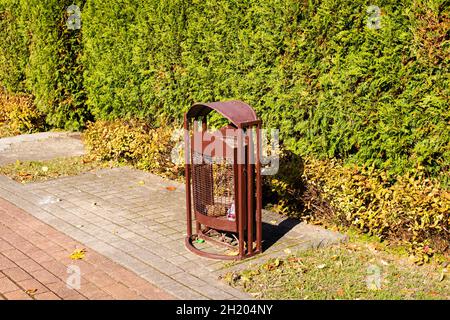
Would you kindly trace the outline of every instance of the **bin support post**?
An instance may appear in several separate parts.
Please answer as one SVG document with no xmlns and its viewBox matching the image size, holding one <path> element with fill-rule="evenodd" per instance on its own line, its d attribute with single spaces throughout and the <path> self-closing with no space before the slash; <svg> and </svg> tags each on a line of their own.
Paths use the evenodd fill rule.
<svg viewBox="0 0 450 320">
<path fill-rule="evenodd" d="M 193 120 L 193 131 L 191 147 L 191 159 L 192 165 L 194 164 L 193 161 L 194 161 L 193 157 L 194 153 L 194 136 L 197 134 L 198 130 L 198 120 L 199 119 L 195 118 Z M 202 233 L 201 225 L 196 219 L 196 233 L 197 235 L 201 235 Z M 194 199 L 194 206 L 198 206 L 197 205 Z M 203 163 L 203 158 L 202 161 Z"/>
<path fill-rule="evenodd" d="M 262 125 L 260 121 L 257 125 L 256 134 L 256 166 L 256 240 L 257 252 L 261 253 L 262 251 L 262 207 L 261 172 L 261 158 L 260 160 L 261 152 L 261 127 Z"/>
<path fill-rule="evenodd" d="M 187 224 L 187 236 L 189 239 L 192 235 L 192 213 L 191 198 L 190 181 L 191 177 L 190 176 L 191 172 L 190 167 L 190 151 L 189 153 L 190 147 L 189 127 L 188 118 L 185 112 L 184 119 L 184 129 L 185 151 L 185 179 L 186 183 L 185 187 L 186 193 L 186 208 L 187 218 L 186 216 Z"/>
<path fill-rule="evenodd" d="M 247 212 L 245 204 L 246 197 L 245 186 L 244 170 L 245 154 L 243 128 L 238 126 L 237 143 L 237 154 L 238 178 L 238 201 L 239 205 L 238 220 L 238 227 L 239 249 L 239 258 L 242 259 L 245 254 L 245 246 L 244 248 L 245 240 L 245 236 L 244 231 L 246 226 L 244 225 Z"/>
<path fill-rule="evenodd" d="M 254 230 L 254 217 L 255 213 L 254 208 L 254 198 L 255 194 L 254 185 L 253 179 L 254 179 L 254 151 L 252 134 L 253 130 L 251 127 L 247 129 L 247 136 L 248 140 L 247 149 L 247 246 L 248 254 L 252 255 L 254 250 L 253 246 L 254 240 L 253 234 Z"/>
</svg>

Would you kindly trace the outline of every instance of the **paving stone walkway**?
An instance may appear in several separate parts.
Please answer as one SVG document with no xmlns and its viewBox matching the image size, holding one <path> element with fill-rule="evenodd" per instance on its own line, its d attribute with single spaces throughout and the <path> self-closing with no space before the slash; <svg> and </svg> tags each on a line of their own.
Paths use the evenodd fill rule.
<svg viewBox="0 0 450 320">
<path fill-rule="evenodd" d="M 23 300 L 58 300 L 62 299 L 79 300 L 89 299 L 93 300 L 102 299 L 169 299 L 173 297 L 121 266 L 91 249 L 87 250 L 82 260 L 72 260 L 69 256 L 76 249 L 83 249 L 83 245 L 35 218 L 5 200 L 0 199 L 0 299 Z M 69 282 L 70 286 L 66 285 L 68 278 L 77 268 L 82 271 L 80 276 L 79 289 L 76 282 Z"/>
<path fill-rule="evenodd" d="M 283 256 L 289 252 L 341 242 L 346 240 L 343 235 L 314 226 L 300 223 L 269 212 L 263 214 L 263 232 L 265 252 L 251 259 L 236 263 L 211 260 L 199 257 L 188 251 L 184 246 L 185 228 L 185 198 L 184 185 L 144 172 L 130 168 L 105 169 L 72 177 L 66 177 L 49 181 L 23 185 L 0 175 L 0 197 L 9 201 L 59 231 L 78 241 L 84 246 L 93 250 L 132 271 L 136 274 L 179 299 L 251 299 L 252 297 L 218 280 L 219 276 L 232 269 L 244 268 L 266 260 L 270 257 Z"/>
<path fill-rule="evenodd" d="M 79 156 L 85 154 L 84 146 L 81 140 L 79 133 L 59 132 L 41 132 L 43 133 L 28 134 L 0 139 L 0 165 L 4 165 L 9 163 L 13 163 L 18 160 L 21 161 L 34 161 L 54 159 L 60 157 Z"/>
</svg>

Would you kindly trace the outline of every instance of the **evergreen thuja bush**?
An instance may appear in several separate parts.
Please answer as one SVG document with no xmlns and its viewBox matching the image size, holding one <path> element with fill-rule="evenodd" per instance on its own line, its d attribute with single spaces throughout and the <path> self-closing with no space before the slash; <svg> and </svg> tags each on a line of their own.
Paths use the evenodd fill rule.
<svg viewBox="0 0 450 320">
<path fill-rule="evenodd" d="M 298 155 L 314 155 L 320 158 L 338 158 L 353 163 L 385 169 L 394 174 L 420 172 L 436 176 L 450 167 L 449 86 L 448 6 L 441 0 L 412 0 L 401 3 L 389 0 L 379 2 L 377 14 L 369 1 L 332 0 L 310 1 L 279 0 L 265 2 L 242 0 L 179 0 L 169 3 L 154 1 L 143 4 L 132 1 L 112 1 L 107 5 L 95 0 L 88 0 L 84 13 L 87 25 L 84 34 L 85 83 L 89 107 L 97 117 L 105 119 L 134 116 L 156 121 L 163 114 L 178 120 L 193 102 L 232 99 L 241 99 L 255 107 L 267 126 L 281 129 L 283 144 Z M 367 27 L 374 14 L 379 21 L 379 28 Z"/>
<path fill-rule="evenodd" d="M 70 129 L 80 129 L 90 117 L 84 105 L 86 98 L 86 94 L 83 82 L 83 66 L 81 62 L 83 44 L 82 40 L 83 20 L 80 29 L 69 29 L 67 23 L 72 13 L 66 9 L 73 4 L 82 9 L 86 0 L 74 1 L 69 0 L 61 1 L 52 0 L 42 1 L 33 0 L 28 2 L 29 12 L 28 28 L 30 35 L 30 51 L 29 64 L 26 71 L 28 86 L 35 97 L 35 102 L 40 111 L 47 115 L 47 122 L 52 126 Z"/>
<path fill-rule="evenodd" d="M 84 105 L 86 98 L 83 82 L 83 67 L 80 61 L 82 54 L 81 29 L 70 30 L 67 26 L 67 22 L 71 14 L 66 10 L 70 5 L 75 4 L 82 8 L 85 1 L 45 1 L 1 0 L 0 5 L 0 31 L 2 35 L 0 39 L 0 87 L 9 95 L 17 94 L 19 100 L 23 93 L 31 95 L 33 103 L 38 109 L 40 114 L 46 115 L 46 121 L 50 126 L 71 129 L 79 129 L 91 118 Z"/>
<path fill-rule="evenodd" d="M 27 9 L 25 2 L 20 0 L 1 0 L 0 3 L 0 84 L 2 92 L 6 90 L 11 93 L 26 91 L 25 80 L 25 69 L 28 62 L 29 53 L 28 50 L 28 42 L 29 38 L 26 31 Z"/>
<path fill-rule="evenodd" d="M 136 65 L 135 60 L 144 58 L 140 54 L 149 54 L 136 51 L 135 40 L 139 33 L 135 26 L 135 22 L 139 8 L 143 5 L 140 1 L 132 0 L 113 0 L 109 2 L 88 0 L 82 10 L 83 24 L 83 43 L 84 47 L 83 64 L 85 68 L 84 77 L 84 83 L 88 97 L 87 106 L 97 119 L 112 119 L 120 117 L 131 116 L 140 112 L 142 106 L 140 89 L 141 75 L 142 70 Z"/>
</svg>

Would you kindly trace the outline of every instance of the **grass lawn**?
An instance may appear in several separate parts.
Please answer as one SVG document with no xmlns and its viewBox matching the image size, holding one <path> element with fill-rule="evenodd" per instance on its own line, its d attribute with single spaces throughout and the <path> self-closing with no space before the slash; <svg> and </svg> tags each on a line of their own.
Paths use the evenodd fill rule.
<svg viewBox="0 0 450 320">
<path fill-rule="evenodd" d="M 227 273 L 223 278 L 226 282 L 247 292 L 258 299 L 450 299 L 450 275 L 447 270 L 448 262 L 438 263 L 431 263 L 420 266 L 416 265 L 410 258 L 397 254 L 386 252 L 382 245 L 351 238 L 349 243 L 338 246 L 311 250 L 295 253 L 284 259 L 271 259 L 264 264 L 244 271 Z"/>
<path fill-rule="evenodd" d="M 111 167 L 113 164 L 93 160 L 86 156 L 81 156 L 77 157 L 59 158 L 46 161 L 23 161 L 25 162 L 18 161 L 15 163 L 0 167 L 0 174 L 5 175 L 19 182 L 24 183 L 44 181 L 60 177 L 71 176 L 101 168 Z"/>
</svg>

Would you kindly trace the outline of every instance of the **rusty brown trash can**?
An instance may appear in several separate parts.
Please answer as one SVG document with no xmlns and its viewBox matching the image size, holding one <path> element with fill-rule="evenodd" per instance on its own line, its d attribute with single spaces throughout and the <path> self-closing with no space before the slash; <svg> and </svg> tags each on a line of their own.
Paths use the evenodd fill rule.
<svg viewBox="0 0 450 320">
<path fill-rule="evenodd" d="M 262 122 L 251 107 L 243 102 L 234 100 L 230 101 L 194 104 L 185 115 L 184 120 L 186 196 L 186 204 L 187 226 L 186 247 L 193 252 L 207 258 L 220 259 L 242 259 L 253 255 L 262 252 L 262 221 L 261 217 L 262 197 L 260 153 L 261 149 L 261 130 Z M 216 112 L 229 121 L 227 125 L 219 129 L 214 130 L 208 127 L 208 120 L 212 112 Z M 193 243 L 200 239 L 226 249 L 228 253 L 210 252 L 200 249 Z M 195 234 L 192 229 L 195 222 Z"/>
</svg>

